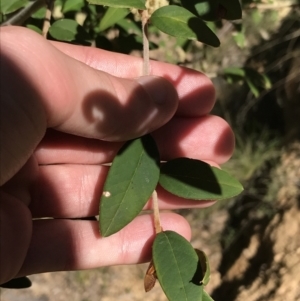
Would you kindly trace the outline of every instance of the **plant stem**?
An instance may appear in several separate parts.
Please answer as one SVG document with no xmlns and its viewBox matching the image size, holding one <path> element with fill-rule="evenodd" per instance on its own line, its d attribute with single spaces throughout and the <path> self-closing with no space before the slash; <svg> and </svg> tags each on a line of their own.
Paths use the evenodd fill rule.
<svg viewBox="0 0 300 301">
<path fill-rule="evenodd" d="M 149 17 L 148 12 L 147 10 L 143 10 L 141 13 L 142 28 L 143 42 L 143 75 L 149 75 L 149 49 L 148 30 L 148 23 Z"/>
<path fill-rule="evenodd" d="M 46 38 L 50 27 L 50 23 L 52 14 L 53 7 L 54 5 L 54 0 L 46 0 L 47 5 L 47 9 L 46 10 L 44 22 L 42 31 L 42 35 Z"/>
<path fill-rule="evenodd" d="M 157 193 L 155 189 L 152 194 L 153 211 L 154 213 L 154 225 L 156 234 L 157 234 L 163 231 L 162 226 L 161 228 L 160 218 L 158 202 Z"/>
</svg>

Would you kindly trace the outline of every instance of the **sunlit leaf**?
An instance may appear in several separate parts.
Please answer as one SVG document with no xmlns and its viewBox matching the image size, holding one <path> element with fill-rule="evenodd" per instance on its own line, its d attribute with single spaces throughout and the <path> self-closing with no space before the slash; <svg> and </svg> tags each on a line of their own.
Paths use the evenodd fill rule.
<svg viewBox="0 0 300 301">
<path fill-rule="evenodd" d="M 184 8 L 174 5 L 168 5 L 170 6 L 165 6 L 158 9 L 153 13 L 150 20 L 152 24 L 160 30 L 172 36 L 185 38 L 199 41 L 206 44 L 216 47 L 220 46 L 220 42 L 218 38 L 201 19 L 197 17 L 193 14 Z"/>
<path fill-rule="evenodd" d="M 31 287 L 32 284 L 29 278 L 25 277 L 19 277 L 21 278 L 16 278 L 9 281 L 0 285 L 0 287 L 14 289 L 20 289 L 27 288 Z"/>
<path fill-rule="evenodd" d="M 28 0 L 1 0 L 0 8 L 0 12 L 3 14 L 8 14 L 14 12 L 23 7 L 30 1 Z"/>
<path fill-rule="evenodd" d="M 108 236 L 120 230 L 135 218 L 139 214 L 154 190 L 157 184 L 159 176 L 159 153 L 153 138 L 149 135 L 127 142 L 120 150 L 114 160 L 108 174 L 103 190 L 103 194 L 101 198 L 100 204 L 99 223 L 102 236 Z"/>
<path fill-rule="evenodd" d="M 201 161 L 187 158 L 179 158 L 166 162 L 162 167 L 159 182 L 162 187 L 173 194 L 187 199 L 200 200 L 218 200 L 232 197 L 240 193 L 243 189 L 242 185 L 234 178 L 226 172 Z"/>
<path fill-rule="evenodd" d="M 60 19 L 52 24 L 49 30 L 50 35 L 54 38 L 61 41 L 71 42 L 74 41 L 80 41 L 78 42 L 90 40 L 90 38 L 88 34 L 83 27 L 78 24 L 75 20 L 67 19 Z"/>
<path fill-rule="evenodd" d="M 198 261 L 198 257 L 195 251 L 189 242 L 184 238 L 178 234 L 172 231 L 164 231 L 157 234 L 153 244 L 153 248 L 152 252 L 154 265 L 156 270 L 156 274 L 161 286 L 169 301 L 202 301 L 203 286 L 200 284 L 200 280 L 202 273 L 199 269 Z"/>
<path fill-rule="evenodd" d="M 101 5 L 105 6 L 123 8 L 131 8 L 142 9 L 146 9 L 145 4 L 145 0 L 86 0 L 91 4 Z"/>
<path fill-rule="evenodd" d="M 110 27 L 120 20 L 123 19 L 129 14 L 129 10 L 125 8 L 121 8 L 109 7 L 102 18 L 101 19 L 99 26 L 99 31 L 102 31 Z"/>
</svg>

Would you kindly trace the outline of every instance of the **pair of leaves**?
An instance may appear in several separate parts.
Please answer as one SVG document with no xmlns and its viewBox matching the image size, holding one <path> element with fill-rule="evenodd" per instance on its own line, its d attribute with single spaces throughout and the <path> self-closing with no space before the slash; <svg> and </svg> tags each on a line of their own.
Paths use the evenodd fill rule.
<svg viewBox="0 0 300 301">
<path fill-rule="evenodd" d="M 178 158 L 165 163 L 160 169 L 160 162 L 158 150 L 154 140 L 149 134 L 140 138 L 127 142 L 120 150 L 114 160 L 108 174 L 104 187 L 100 203 L 99 214 L 99 222 L 100 230 L 103 236 L 108 236 L 118 231 L 124 227 L 138 215 L 150 197 L 158 183 L 165 189 L 171 193 L 186 199 L 199 200 L 218 200 L 228 198 L 236 195 L 244 189 L 239 182 L 224 171 L 209 165 L 201 161 L 187 158 Z"/>
<path fill-rule="evenodd" d="M 203 288 L 208 282 L 210 275 L 209 263 L 205 254 L 199 250 L 195 250 L 187 240 L 175 232 L 171 231 L 165 231 L 156 235 L 152 249 L 153 262 L 155 269 L 155 274 L 158 279 L 163 290 L 170 301 L 180 301 L 184 300 L 189 301 L 209 301 L 213 299 L 205 292 Z"/>
</svg>

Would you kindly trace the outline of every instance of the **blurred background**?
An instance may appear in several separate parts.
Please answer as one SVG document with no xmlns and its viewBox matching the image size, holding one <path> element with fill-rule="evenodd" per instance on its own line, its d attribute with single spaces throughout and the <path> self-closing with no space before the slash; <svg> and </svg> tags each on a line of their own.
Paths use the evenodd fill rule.
<svg viewBox="0 0 300 301">
<path fill-rule="evenodd" d="M 151 58 L 200 70 L 209 76 L 215 85 L 217 93 L 217 101 L 213 112 L 227 120 L 233 128 L 236 136 L 236 150 L 231 160 L 222 167 L 240 180 L 246 190 L 236 198 L 219 202 L 212 207 L 201 210 L 179 210 L 189 220 L 193 233 L 192 244 L 206 252 L 210 260 L 212 273 L 210 282 L 206 288 L 215 300 L 238 301 L 293 301 L 300 300 L 300 66 L 300 0 L 243 0 L 243 20 L 210 22 L 209 26 L 219 37 L 221 45 L 218 49 L 198 43 L 170 37 L 150 26 Z M 167 301 L 158 284 L 151 292 L 144 294 L 143 279 L 148 264 L 142 265 L 109 267 L 88 271 L 50 273 L 31 276 L 33 287 L 23 290 L 1 289 L 1 301 L 49 301 L 71 300 L 75 301 L 150 300 Z M 142 44 L 140 25 L 131 14 L 123 13 L 117 19 L 109 18 L 106 8 L 87 4 L 84 0 L 55 0 L 48 38 L 78 44 L 82 44 L 134 55 L 141 56 Z M 7 23 L 35 1 L 24 0 L 1 0 L 1 24 Z M 45 15 L 44 1 L 36 1 L 38 5 L 24 18 L 19 18 L 19 24 L 41 33 Z M 68 39 L 54 29 L 60 25 L 56 22 L 65 19 L 73 20 Z M 180 1 L 169 1 L 176 5 Z"/>
</svg>

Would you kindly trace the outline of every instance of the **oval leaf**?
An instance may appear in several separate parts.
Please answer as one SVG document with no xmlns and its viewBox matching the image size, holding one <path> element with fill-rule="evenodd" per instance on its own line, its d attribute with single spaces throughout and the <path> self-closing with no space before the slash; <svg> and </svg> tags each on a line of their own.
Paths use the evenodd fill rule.
<svg viewBox="0 0 300 301">
<path fill-rule="evenodd" d="M 159 178 L 159 153 L 153 138 L 149 135 L 127 142 L 120 150 L 114 160 L 108 174 L 104 187 L 100 203 L 99 221 L 100 229 L 102 236 L 108 236 L 120 230 L 135 218 L 140 212 L 150 197 L 156 186 Z"/>
<path fill-rule="evenodd" d="M 197 160 L 186 158 L 179 158 L 166 162 L 162 167 L 159 182 L 162 187 L 173 194 L 187 199 L 200 200 L 218 200 L 232 197 L 240 193 L 243 189 L 242 185 L 234 178 L 224 171 L 219 169 L 199 160 Z"/>
<path fill-rule="evenodd" d="M 145 0 L 86 0 L 91 4 L 100 5 L 112 7 L 125 8 L 131 8 L 142 9 L 140 10 L 146 9 L 145 2 Z"/>
<path fill-rule="evenodd" d="M 60 19 L 52 24 L 49 30 L 50 35 L 57 40 L 69 42 L 76 41 L 80 42 L 81 41 L 86 41 L 90 39 L 90 38 L 88 34 L 84 29 L 83 27 L 78 24 L 75 20 L 67 19 Z"/>
<path fill-rule="evenodd" d="M 99 25 L 99 31 L 102 31 L 110 27 L 120 20 L 124 18 L 129 14 L 129 10 L 125 8 L 117 8 L 109 7 L 102 18 Z"/>
<path fill-rule="evenodd" d="M 164 32 L 172 36 L 185 38 L 199 41 L 212 46 L 217 47 L 221 44 L 218 38 L 204 22 L 193 14 L 184 8 L 174 5 L 168 5 L 170 6 L 165 6 L 158 9 L 153 13 L 150 20 L 155 27 Z"/>
<path fill-rule="evenodd" d="M 153 260 L 156 271 L 156 274 L 163 290 L 170 301 L 193 301 L 202 300 L 203 286 L 199 284 L 199 275 L 198 256 L 189 242 L 180 235 L 172 231 L 164 231 L 157 234 L 153 244 Z"/>
<path fill-rule="evenodd" d="M 25 277 L 21 277 L 19 278 L 11 279 L 11 280 L 7 282 L 0 285 L 0 287 L 14 289 L 20 289 L 27 288 L 31 287 L 32 284 L 29 278 Z"/>
</svg>

